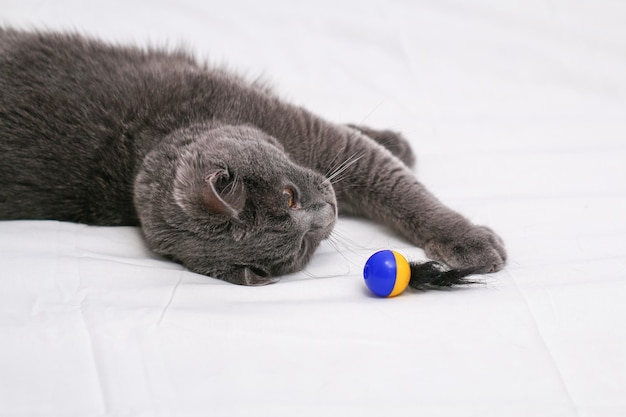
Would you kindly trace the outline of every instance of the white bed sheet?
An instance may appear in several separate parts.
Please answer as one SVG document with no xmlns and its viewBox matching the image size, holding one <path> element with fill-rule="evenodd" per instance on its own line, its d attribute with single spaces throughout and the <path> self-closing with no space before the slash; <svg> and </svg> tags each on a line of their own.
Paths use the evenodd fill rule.
<svg viewBox="0 0 626 417">
<path fill-rule="evenodd" d="M 494 1 L 275 1 L 70 1 L 1 0 L 0 23 L 23 28 L 74 29 L 113 41 L 186 47 L 216 63 L 271 80 L 282 95 L 336 122 L 356 122 L 403 131 L 415 146 L 419 176 L 445 203 L 500 232 L 507 244 L 511 260 L 505 270 L 489 277 L 486 285 L 466 290 L 422 292 L 410 291 L 394 299 L 377 299 L 366 293 L 361 276 L 363 262 L 376 250 L 395 247 L 412 259 L 423 259 L 424 253 L 385 228 L 358 219 L 340 218 L 334 238 L 322 245 L 308 269 L 265 288 L 245 288 L 197 275 L 149 254 L 135 228 L 102 228 L 59 222 L 0 222 L 0 416 L 560 416 L 626 416 L 626 53 L 626 2 L 606 0 Z"/>
</svg>

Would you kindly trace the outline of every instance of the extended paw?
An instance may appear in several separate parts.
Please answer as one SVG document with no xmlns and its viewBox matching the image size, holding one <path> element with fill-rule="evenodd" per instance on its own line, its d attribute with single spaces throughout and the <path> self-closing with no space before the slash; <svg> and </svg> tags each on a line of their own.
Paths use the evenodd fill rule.
<svg viewBox="0 0 626 417">
<path fill-rule="evenodd" d="M 483 273 L 495 272 L 502 269 L 506 261 L 507 256 L 502 239 L 489 228 L 482 226 L 475 226 L 467 232 L 458 236 L 431 240 L 427 242 L 424 248 L 427 255 L 431 258 L 445 263 L 452 268 L 475 268 L 476 272 Z"/>
</svg>

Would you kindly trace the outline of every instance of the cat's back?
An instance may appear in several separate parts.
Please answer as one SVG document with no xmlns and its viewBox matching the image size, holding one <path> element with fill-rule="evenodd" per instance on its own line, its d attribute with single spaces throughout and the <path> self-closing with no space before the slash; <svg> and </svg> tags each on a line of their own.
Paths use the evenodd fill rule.
<svg viewBox="0 0 626 417">
<path fill-rule="evenodd" d="M 102 224 L 136 224 L 137 220 L 132 201 L 134 178 L 143 156 L 159 141 L 173 131 L 195 123 L 210 121 L 217 114 L 227 114 L 230 120 L 237 120 L 239 112 L 247 112 L 245 108 L 231 103 L 250 103 L 249 96 L 267 96 L 270 92 L 229 73 L 197 63 L 187 52 L 122 46 L 104 42 L 77 34 L 52 32 L 27 32 L 0 28 L 0 185 L 0 219 L 29 218 L 65 220 Z"/>
<path fill-rule="evenodd" d="M 20 147 L 32 145 L 44 139 L 48 146 L 91 143 L 99 141 L 124 125 L 135 122 L 142 116 L 142 112 L 154 111 L 157 104 L 155 91 L 159 91 L 157 77 L 166 80 L 172 67 L 194 64 L 179 57 L 132 48 L 121 48 L 74 34 L 25 32 L 0 28 L 0 126 L 3 136 L 2 142 L 6 145 L 18 140 Z"/>
<path fill-rule="evenodd" d="M 182 52 L 170 53 L 158 50 L 146 50 L 134 47 L 122 47 L 71 33 L 45 32 L 26 32 L 9 29 L 0 29 L 0 80 L 3 88 L 0 101 L 5 107 L 9 104 L 31 106 L 30 111 L 39 111 L 43 115 L 53 110 L 53 115 L 66 114 L 77 122 L 88 122 L 103 115 L 122 117 L 132 108 L 147 104 L 148 99 L 156 99 L 158 86 L 168 91 L 167 84 L 171 84 L 177 73 L 197 71 L 198 67 L 194 61 Z"/>
<path fill-rule="evenodd" d="M 167 107 L 177 105 L 170 91 L 178 91 L 173 73 L 198 71 L 195 63 L 183 54 L 172 54 L 115 46 L 73 34 L 26 32 L 0 28 L 0 184 L 0 218 L 49 218 L 106 224 L 126 224 L 136 222 L 132 204 L 132 178 L 135 172 L 141 133 L 162 114 L 173 114 Z M 172 127 L 160 120 L 165 131 Z"/>
</svg>

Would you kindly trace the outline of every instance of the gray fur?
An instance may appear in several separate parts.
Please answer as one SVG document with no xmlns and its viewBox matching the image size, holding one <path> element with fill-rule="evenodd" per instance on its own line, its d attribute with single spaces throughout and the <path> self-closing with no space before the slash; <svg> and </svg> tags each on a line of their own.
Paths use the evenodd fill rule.
<svg viewBox="0 0 626 417">
<path fill-rule="evenodd" d="M 507 259 L 501 239 L 486 227 L 476 226 L 443 205 L 418 182 L 410 169 L 415 159 L 406 141 L 396 133 L 330 123 L 299 107 L 286 103 L 265 88 L 223 71 L 201 65 L 186 54 L 113 46 L 76 35 L 0 30 L 0 219 L 52 219 L 102 225 L 140 225 L 149 248 L 197 272 L 247 286 L 273 283 L 279 275 L 303 269 L 320 242 L 331 234 L 338 211 L 362 215 L 393 227 L 432 257 L 456 268 L 479 267 L 481 272 L 498 271 Z"/>
</svg>

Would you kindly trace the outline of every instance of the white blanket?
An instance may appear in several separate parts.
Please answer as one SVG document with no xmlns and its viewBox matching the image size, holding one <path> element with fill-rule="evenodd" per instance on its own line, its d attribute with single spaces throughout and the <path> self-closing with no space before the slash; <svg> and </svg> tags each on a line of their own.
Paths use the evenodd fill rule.
<svg viewBox="0 0 626 417">
<path fill-rule="evenodd" d="M 136 1 L 6 0 L 0 3 L 0 23 L 14 27 L 76 30 L 115 42 L 188 48 L 202 58 L 272 82 L 281 95 L 333 121 L 361 123 L 405 132 L 418 155 L 417 175 L 445 203 L 502 234 L 511 256 L 506 270 L 488 277 L 486 285 L 457 291 L 407 292 L 391 300 L 369 296 L 362 279 L 363 262 L 375 251 L 393 247 L 415 261 L 425 255 L 388 229 L 361 219 L 341 218 L 332 239 L 323 244 L 306 270 L 265 288 L 246 288 L 198 275 L 150 254 L 136 228 L 102 228 L 59 222 L 0 222 L 0 416 L 524 416 L 626 416 L 626 72 L 626 3 L 614 0 L 498 1 L 494 0 L 398 1 L 319 0 L 306 2 L 235 0 Z"/>
</svg>

